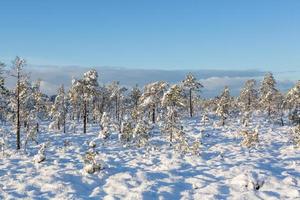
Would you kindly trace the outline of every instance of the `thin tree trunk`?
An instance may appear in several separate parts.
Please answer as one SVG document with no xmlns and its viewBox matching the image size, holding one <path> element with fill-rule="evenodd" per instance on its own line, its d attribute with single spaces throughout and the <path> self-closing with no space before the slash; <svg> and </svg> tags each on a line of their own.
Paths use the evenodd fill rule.
<svg viewBox="0 0 300 200">
<path fill-rule="evenodd" d="M 64 113 L 63 124 L 63 132 L 66 133 L 66 115 Z"/>
<path fill-rule="evenodd" d="M 84 128 L 83 126 L 84 130 L 84 133 L 86 133 L 87 118 L 87 103 L 88 102 L 84 101 L 84 119 L 83 117 L 84 121 Z"/>
<path fill-rule="evenodd" d="M 118 120 L 119 119 L 118 114 L 118 97 L 116 95 L 116 100 L 115 105 L 116 103 L 116 109 L 115 107 L 116 111 L 116 119 Z"/>
<path fill-rule="evenodd" d="M 36 126 L 36 131 L 39 132 L 39 123 L 37 123 Z"/>
<path fill-rule="evenodd" d="M 192 89 L 189 90 L 189 94 L 190 108 L 190 117 L 193 117 L 193 111 L 192 98 Z"/>
<path fill-rule="evenodd" d="M 17 80 L 18 78 L 17 83 L 17 134 L 16 132 L 17 136 L 17 149 L 18 151 L 21 147 L 20 142 L 20 73 L 18 69 Z"/>
<path fill-rule="evenodd" d="M 152 121 L 154 124 L 156 120 L 155 119 L 155 107 L 153 107 L 152 112 Z"/>
</svg>

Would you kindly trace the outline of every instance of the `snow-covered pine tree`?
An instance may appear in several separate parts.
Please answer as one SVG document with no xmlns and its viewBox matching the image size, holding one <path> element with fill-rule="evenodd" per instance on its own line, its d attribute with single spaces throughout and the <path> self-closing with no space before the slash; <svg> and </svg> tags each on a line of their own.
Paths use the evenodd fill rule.
<svg viewBox="0 0 300 200">
<path fill-rule="evenodd" d="M 295 85 L 294 87 L 290 89 L 287 93 L 284 101 L 285 105 L 285 107 L 289 108 L 290 112 L 289 120 L 290 119 L 293 123 L 300 125 L 300 79 Z"/>
<path fill-rule="evenodd" d="M 0 63 L 0 121 L 4 122 L 5 121 L 6 121 L 8 109 L 7 108 L 8 102 L 7 100 L 9 96 L 9 92 L 7 88 L 5 86 L 5 81 L 4 72 L 5 64 L 1 62 Z"/>
<path fill-rule="evenodd" d="M 29 77 L 26 77 L 21 81 L 20 86 L 20 111 L 21 121 L 24 125 L 24 130 L 26 134 L 25 139 L 24 149 L 26 149 L 27 144 L 30 140 L 36 142 L 34 143 L 38 143 L 37 140 L 38 127 L 39 119 L 39 113 L 38 108 L 40 108 L 37 101 L 36 96 L 37 90 L 36 86 L 32 86 L 32 85 L 29 81 Z M 41 99 L 40 102 L 38 103 L 41 103 Z"/>
<path fill-rule="evenodd" d="M 146 145 L 149 139 L 150 134 L 149 136 L 150 127 L 149 123 L 147 121 L 140 119 L 135 126 L 132 131 L 132 136 L 135 140 L 136 143 L 138 147 L 141 147 Z"/>
<path fill-rule="evenodd" d="M 58 93 L 52 106 L 51 110 L 50 115 L 54 121 L 57 125 L 57 129 L 60 130 L 61 126 L 63 127 L 63 132 L 66 133 L 66 127 L 67 109 L 67 98 L 65 92 L 64 85 L 60 85 L 62 86 L 58 89 Z"/>
<path fill-rule="evenodd" d="M 39 78 L 33 85 L 32 90 L 32 94 L 34 102 L 34 107 L 32 111 L 33 112 L 37 122 L 36 125 L 36 131 L 39 132 L 39 127 L 40 123 L 45 117 L 47 112 L 46 107 L 46 100 L 44 97 L 43 93 L 42 93 L 40 88 L 41 86 L 41 81 Z"/>
<path fill-rule="evenodd" d="M 226 85 L 224 89 L 224 90 L 218 98 L 217 105 L 216 113 L 221 119 L 221 123 L 223 127 L 225 124 L 225 120 L 228 118 L 230 110 L 231 104 L 231 100 L 229 88 Z"/>
<path fill-rule="evenodd" d="M 15 92 L 15 98 L 13 98 L 15 101 L 16 102 L 14 110 L 13 110 L 16 115 L 15 119 L 16 129 L 16 147 L 18 151 L 21 147 L 20 133 L 21 125 L 21 101 L 22 101 L 21 96 L 21 84 L 24 79 L 26 76 L 26 75 L 23 71 L 23 69 L 25 65 L 25 60 L 20 58 L 21 57 L 16 57 L 13 62 L 12 70 L 11 71 L 11 75 L 17 79 L 16 87 Z"/>
<path fill-rule="evenodd" d="M 25 141 L 24 150 L 29 140 L 38 141 L 36 140 L 37 134 L 37 127 L 38 121 L 34 91 L 34 88 L 29 81 L 28 75 L 22 73 L 22 78 L 20 75 L 20 80 L 18 81 L 17 86 L 10 97 L 10 103 L 9 105 L 11 109 L 11 120 L 16 124 L 15 128 L 17 132 L 19 128 L 19 131 L 24 130 L 25 136 Z M 18 136 L 17 139 L 17 149 L 19 149 L 18 146 Z M 23 124 L 24 129 L 21 129 L 21 124 Z"/>
<path fill-rule="evenodd" d="M 291 137 L 292 141 L 296 147 L 300 147 L 300 126 L 299 124 L 291 128 L 291 132 L 292 136 L 291 134 L 292 137 L 292 139 Z"/>
<path fill-rule="evenodd" d="M 94 70 L 90 70 L 85 73 L 83 78 L 81 81 L 81 83 L 83 87 L 84 113 L 83 112 L 84 124 L 84 133 L 86 133 L 86 128 L 88 120 L 88 104 L 93 103 L 93 101 L 96 95 L 98 87 L 98 75 L 97 71 L 93 69 Z"/>
<path fill-rule="evenodd" d="M 145 85 L 143 94 L 141 95 L 140 100 L 141 104 L 139 109 L 143 109 L 145 111 L 149 113 L 149 116 L 153 124 L 154 123 L 156 122 L 156 112 L 158 109 L 161 103 L 161 99 L 168 85 L 165 81 L 159 81 L 157 82 L 156 82 Z"/>
<path fill-rule="evenodd" d="M 284 126 L 284 115 L 285 111 L 284 104 L 284 95 L 279 91 L 277 91 L 276 95 L 275 93 L 274 102 L 274 109 L 273 111 L 275 115 L 274 116 L 275 120 L 278 120 L 280 122 L 281 126 Z"/>
<path fill-rule="evenodd" d="M 273 108 L 274 110 L 274 102 L 276 95 L 278 91 L 275 87 L 276 83 L 275 78 L 274 80 L 273 74 L 269 72 L 265 75 L 261 84 L 260 91 L 260 100 L 259 98 L 261 108 L 264 110 L 267 110 L 268 115 L 270 118 Z"/>
<path fill-rule="evenodd" d="M 103 161 L 100 158 L 97 151 L 94 150 L 94 148 L 90 148 L 86 153 L 83 159 L 84 159 L 84 164 L 85 164 L 83 169 L 85 173 L 92 174 L 104 169 L 105 165 Z"/>
<path fill-rule="evenodd" d="M 113 103 L 114 101 L 115 109 L 115 116 L 118 123 L 120 122 L 120 118 L 122 113 L 121 114 L 122 101 L 124 97 L 123 93 L 127 90 L 125 87 L 121 87 L 118 81 L 113 81 L 109 86 L 108 84 L 108 89 L 110 92 L 110 98 Z"/>
<path fill-rule="evenodd" d="M 100 127 L 101 129 L 99 133 L 99 137 L 103 139 L 105 139 L 109 137 L 110 131 L 110 120 L 108 115 L 107 112 L 103 112 L 102 117 L 100 123 Z"/>
<path fill-rule="evenodd" d="M 251 80 L 247 80 L 244 86 L 241 90 L 240 95 L 238 98 L 238 104 L 242 113 L 242 121 L 244 125 L 248 125 L 248 121 L 252 114 L 252 112 L 257 104 L 258 97 L 258 93 L 256 89 L 256 81 L 253 79 L 249 79 Z"/>
<path fill-rule="evenodd" d="M 88 114 L 91 107 L 92 107 L 91 104 L 93 104 L 95 96 L 98 91 L 98 74 L 96 70 L 92 69 L 84 73 L 83 78 L 78 80 L 73 80 L 72 82 L 72 86 L 70 92 L 70 96 L 73 107 L 73 109 L 76 109 L 77 113 L 78 114 L 79 114 L 78 109 L 82 111 L 83 123 L 83 132 L 86 133 L 88 118 Z"/>
<path fill-rule="evenodd" d="M 259 140 L 259 132 L 258 128 L 260 127 L 256 127 L 254 131 L 250 131 L 246 130 L 242 131 L 241 133 L 243 137 L 243 140 L 241 142 L 242 146 L 244 146 L 248 148 L 252 147 L 258 144 Z"/>
<path fill-rule="evenodd" d="M 181 129 L 179 118 L 179 110 L 180 108 L 184 108 L 186 106 L 186 102 L 184 97 L 183 88 L 178 85 L 175 84 L 170 87 L 169 90 L 164 93 L 162 100 L 162 106 L 167 109 L 167 116 L 165 116 L 166 122 L 166 130 L 169 134 L 170 138 L 170 144 L 172 144 L 173 138 L 173 133 L 176 132 L 180 131 Z"/>
<path fill-rule="evenodd" d="M 42 143 L 40 146 L 40 147 L 37 154 L 35 155 L 33 159 L 35 161 L 33 162 L 40 163 L 46 160 L 45 150 L 46 150 L 47 145 L 50 145 L 46 143 Z"/>
<path fill-rule="evenodd" d="M 142 93 L 137 84 L 132 88 L 132 89 L 130 93 L 130 98 L 133 104 L 133 107 L 136 108 L 138 107 L 140 96 L 141 98 Z"/>
<path fill-rule="evenodd" d="M 129 120 L 125 120 L 127 121 L 122 122 L 121 128 L 121 132 L 119 136 L 119 139 L 124 142 L 129 142 L 133 137 L 133 132 L 134 128 L 133 126 L 133 122 Z"/>
<path fill-rule="evenodd" d="M 74 78 L 72 78 L 72 83 L 70 88 L 68 92 L 68 102 L 70 102 L 70 107 L 69 109 L 70 119 L 74 121 L 75 120 L 77 120 L 78 123 L 80 119 L 81 110 L 82 98 L 83 98 L 80 94 L 80 88 L 78 82 L 78 80 Z"/>
<path fill-rule="evenodd" d="M 193 101 L 192 96 L 193 96 L 192 92 L 194 91 L 198 91 L 199 92 L 202 87 L 203 89 L 203 85 L 196 79 L 192 73 L 188 73 L 186 76 L 186 77 L 182 82 L 184 87 L 188 90 L 189 94 L 188 93 L 189 99 L 189 107 L 190 117 L 194 116 L 193 115 Z"/>
<path fill-rule="evenodd" d="M 105 85 L 99 87 L 98 96 L 97 108 L 98 110 L 96 116 L 96 120 L 99 122 L 101 119 L 104 112 L 107 111 L 110 103 L 110 93 L 108 89 Z"/>
</svg>

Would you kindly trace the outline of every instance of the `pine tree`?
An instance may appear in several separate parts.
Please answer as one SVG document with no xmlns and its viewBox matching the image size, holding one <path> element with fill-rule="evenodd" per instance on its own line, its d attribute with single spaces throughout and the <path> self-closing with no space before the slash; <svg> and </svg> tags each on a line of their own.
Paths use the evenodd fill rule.
<svg viewBox="0 0 300 200">
<path fill-rule="evenodd" d="M 149 136 L 150 127 L 149 123 L 143 120 L 139 120 L 134 128 L 133 127 L 132 134 L 134 136 L 132 136 L 135 140 L 138 147 L 141 147 L 146 145 L 149 139 L 150 134 Z"/>
<path fill-rule="evenodd" d="M 23 71 L 23 69 L 25 65 L 25 60 L 20 58 L 21 57 L 16 57 L 14 61 L 13 62 L 12 73 L 11 71 L 13 78 L 14 76 L 17 80 L 16 87 L 15 100 L 16 98 L 16 107 L 14 111 L 16 114 L 16 147 L 18 151 L 21 148 L 20 131 L 21 126 L 20 121 L 20 117 L 21 107 L 20 109 L 21 103 L 21 86 L 22 80 L 26 77 Z"/>
<path fill-rule="evenodd" d="M 132 89 L 130 95 L 130 97 L 133 103 L 135 109 L 136 108 L 138 107 L 139 100 L 142 94 L 141 90 L 139 89 L 138 85 L 135 85 Z"/>
<path fill-rule="evenodd" d="M 90 70 L 83 74 L 84 75 L 82 79 L 72 81 L 72 86 L 70 92 L 70 96 L 73 109 L 77 111 L 77 115 L 79 115 L 79 111 L 82 110 L 83 122 L 83 132 L 86 133 L 87 124 L 88 120 L 88 116 L 90 105 L 91 104 L 93 104 L 95 98 L 98 91 L 98 73 L 94 70 Z"/>
<path fill-rule="evenodd" d="M 82 98 L 83 98 L 81 94 L 80 93 L 80 88 L 77 79 L 74 78 L 73 77 L 71 86 L 68 92 L 68 100 L 70 103 L 70 116 L 72 120 L 74 120 L 76 119 L 79 123 L 81 110 Z"/>
<path fill-rule="evenodd" d="M 179 110 L 180 108 L 184 108 L 186 106 L 186 102 L 184 98 L 183 90 L 181 86 L 174 84 L 176 85 L 171 86 L 168 91 L 164 93 L 164 95 L 162 99 L 162 105 L 167 109 L 167 113 L 166 120 L 167 118 L 166 125 L 166 131 L 169 132 L 170 138 L 170 144 L 172 144 L 173 136 L 173 132 L 178 132 L 180 129 L 179 116 Z"/>
<path fill-rule="evenodd" d="M 293 143 L 294 143 L 295 146 L 300 147 L 300 126 L 299 124 L 291 128 L 291 134 L 292 138 L 291 138 Z"/>
<path fill-rule="evenodd" d="M 99 136 L 100 138 L 105 139 L 109 137 L 110 131 L 110 120 L 108 115 L 105 111 L 102 115 L 102 117 L 100 123 L 101 131 L 100 129 Z"/>
<path fill-rule="evenodd" d="M 270 117 L 274 105 L 274 101 L 278 90 L 275 88 L 276 82 L 274 78 L 272 73 L 267 73 L 264 77 L 264 78 L 261 85 L 260 92 L 260 104 L 262 109 L 266 109 L 268 112 L 268 116 Z"/>
<path fill-rule="evenodd" d="M 33 85 L 32 90 L 32 94 L 34 102 L 34 106 L 33 110 L 32 110 L 36 119 L 36 131 L 39 132 L 39 127 L 40 123 L 44 118 L 45 117 L 47 112 L 46 109 L 46 101 L 40 87 L 41 87 L 41 81 L 39 78 Z"/>
<path fill-rule="evenodd" d="M 290 118 L 292 121 L 293 122 L 298 124 L 299 126 L 300 124 L 300 79 L 295 85 L 294 87 L 290 89 L 287 93 L 284 101 L 285 107 L 288 107 L 291 111 Z"/>
<path fill-rule="evenodd" d="M 148 111 L 151 119 L 152 123 L 155 123 L 156 121 L 156 111 L 160 105 L 161 103 L 161 99 L 168 85 L 166 82 L 162 81 L 157 81 L 159 82 L 156 82 L 148 84 L 144 87 L 144 91 L 141 97 L 140 98 L 141 103 L 140 105 L 140 109 L 143 109 Z M 150 115 L 150 112 L 151 113 L 153 114 Z"/>
<path fill-rule="evenodd" d="M 275 93 L 274 102 L 274 112 L 276 119 L 278 116 L 278 120 L 280 121 L 281 126 L 284 126 L 284 95 L 279 91 L 277 91 L 276 95 Z"/>
<path fill-rule="evenodd" d="M 8 103 L 7 98 L 8 100 L 9 93 L 8 89 L 5 87 L 5 83 L 4 72 L 5 64 L 1 62 L 0 63 L 0 121 L 5 121 L 6 119 L 7 111 L 8 113 L 7 107 Z"/>
<path fill-rule="evenodd" d="M 57 125 L 57 129 L 60 130 L 61 124 L 63 127 L 63 132 L 66 133 L 66 127 L 67 109 L 67 98 L 65 92 L 64 85 L 63 85 L 58 89 L 58 93 L 56 97 L 50 113 L 50 115 Z"/>
<path fill-rule="evenodd" d="M 100 87 L 99 86 L 98 97 L 98 105 L 97 103 L 98 109 L 98 116 L 96 118 L 97 121 L 99 122 L 101 119 L 104 112 L 107 111 L 110 103 L 110 94 L 108 88 L 104 85 Z"/>
<path fill-rule="evenodd" d="M 222 93 L 218 99 L 217 105 L 216 114 L 221 117 L 221 122 L 224 127 L 225 124 L 225 120 L 228 118 L 231 104 L 231 100 L 229 88 L 226 85 Z"/>
<path fill-rule="evenodd" d="M 259 134 L 258 127 L 256 127 L 254 131 L 250 131 L 246 130 L 241 132 L 241 133 L 243 136 L 243 140 L 241 142 L 242 145 L 248 148 L 255 146 L 257 143 L 258 145 L 259 139 Z"/>
<path fill-rule="evenodd" d="M 114 101 L 115 107 L 115 116 L 118 123 L 120 122 L 120 118 L 122 114 L 121 112 L 122 102 L 122 101 L 124 97 L 123 95 L 125 91 L 127 91 L 128 90 L 124 87 L 122 87 L 120 86 L 118 81 L 113 81 L 108 87 L 108 89 L 110 93 L 110 98 L 113 103 Z"/>
<path fill-rule="evenodd" d="M 88 117 L 88 104 L 93 101 L 95 97 L 97 92 L 98 82 L 98 73 L 95 71 L 97 70 L 91 70 L 85 73 L 84 72 L 84 77 L 81 83 L 83 87 L 84 107 L 84 133 L 86 133 L 86 128 Z"/>
<path fill-rule="evenodd" d="M 189 93 L 189 105 L 190 117 L 194 116 L 193 115 L 193 104 L 192 95 L 193 97 L 192 92 L 195 91 L 200 91 L 200 89 L 204 86 L 192 75 L 194 74 L 191 73 L 187 74 L 185 80 L 181 81 L 183 82 L 183 86 L 188 89 Z"/>
<path fill-rule="evenodd" d="M 251 79 L 246 81 L 244 88 L 243 87 L 241 91 L 238 100 L 238 104 L 243 114 L 243 124 L 246 124 L 247 126 L 247 122 L 249 119 L 253 110 L 257 104 L 258 93 L 256 89 L 256 81 L 253 79 Z"/>
</svg>

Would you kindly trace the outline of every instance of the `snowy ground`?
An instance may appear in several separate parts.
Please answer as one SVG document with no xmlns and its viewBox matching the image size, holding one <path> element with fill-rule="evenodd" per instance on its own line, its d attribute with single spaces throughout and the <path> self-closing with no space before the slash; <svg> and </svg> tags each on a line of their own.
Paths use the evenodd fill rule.
<svg viewBox="0 0 300 200">
<path fill-rule="evenodd" d="M 260 118 L 251 126 L 255 127 L 257 123 L 261 124 L 260 133 L 260 141 L 259 146 L 250 150 L 240 146 L 239 124 L 233 121 L 231 126 L 215 127 L 211 124 L 206 126 L 202 138 L 201 156 L 189 155 L 182 155 L 172 149 L 166 141 L 167 139 L 157 133 L 151 140 L 151 145 L 147 148 L 125 147 L 119 142 L 116 135 L 112 135 L 111 139 L 103 143 L 98 140 L 96 148 L 105 164 L 105 169 L 93 175 L 85 174 L 82 169 L 84 165 L 82 157 L 88 148 L 87 142 L 94 138 L 98 132 L 96 127 L 90 127 L 88 134 L 67 134 L 43 132 L 40 136 L 39 141 L 50 141 L 50 146 L 46 151 L 46 160 L 38 164 L 33 162 L 33 157 L 38 149 L 35 144 L 31 144 L 26 154 L 21 152 L 17 153 L 12 150 L 5 151 L 11 155 L 7 157 L 0 156 L 0 199 L 173 199 L 300 199 L 300 150 L 294 148 L 289 142 L 289 127 L 283 127 L 271 125 Z M 185 131 L 191 136 L 200 135 L 200 130 L 203 126 L 198 119 L 185 121 Z M 64 145 L 65 141 L 69 141 L 69 145 Z"/>
</svg>

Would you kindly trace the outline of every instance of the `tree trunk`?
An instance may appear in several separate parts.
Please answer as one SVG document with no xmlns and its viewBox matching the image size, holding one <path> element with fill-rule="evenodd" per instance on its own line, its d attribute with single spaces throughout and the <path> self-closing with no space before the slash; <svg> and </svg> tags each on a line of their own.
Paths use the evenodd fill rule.
<svg viewBox="0 0 300 200">
<path fill-rule="evenodd" d="M 36 123 L 36 131 L 39 132 L 39 123 Z"/>
<path fill-rule="evenodd" d="M 115 107 L 116 111 L 116 119 L 119 120 L 118 111 L 118 97 L 116 95 L 116 100 L 115 105 L 116 103 L 116 109 Z"/>
<path fill-rule="evenodd" d="M 152 123 L 155 123 L 156 119 L 155 121 L 155 107 L 153 107 L 152 112 Z"/>
<path fill-rule="evenodd" d="M 170 146 L 172 146 L 173 134 L 173 130 L 171 130 L 170 135 Z"/>
<path fill-rule="evenodd" d="M 84 125 L 83 130 L 84 128 L 84 133 L 86 133 L 87 118 L 87 103 L 88 102 L 84 101 L 84 119 L 83 117 L 84 121 Z"/>
<path fill-rule="evenodd" d="M 17 79 L 18 77 L 17 84 L 17 134 L 16 132 L 17 136 L 17 149 L 18 151 L 21 147 L 20 142 L 20 73 L 18 69 L 18 73 L 17 77 L 18 75 Z"/>
<path fill-rule="evenodd" d="M 63 123 L 63 132 L 66 133 L 66 116 L 64 114 Z"/>
<path fill-rule="evenodd" d="M 192 89 L 189 90 L 189 95 L 190 109 L 190 117 L 193 117 L 193 111 L 192 98 Z"/>
</svg>

